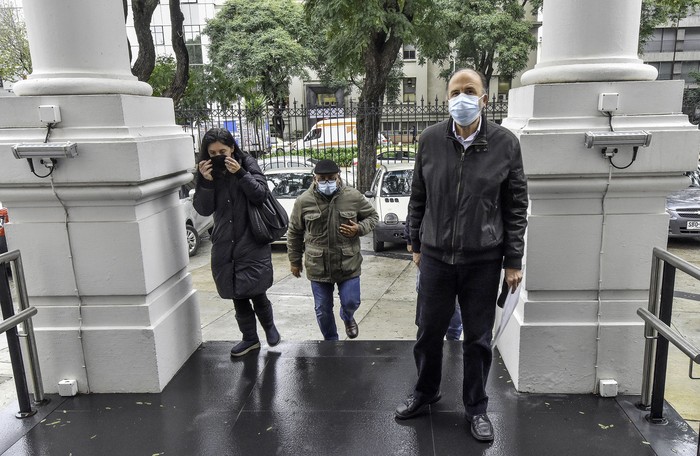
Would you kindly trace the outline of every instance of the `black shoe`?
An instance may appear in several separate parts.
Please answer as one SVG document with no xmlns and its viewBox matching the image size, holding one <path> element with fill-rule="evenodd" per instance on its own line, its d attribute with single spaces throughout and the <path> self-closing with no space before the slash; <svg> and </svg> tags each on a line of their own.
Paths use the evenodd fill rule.
<svg viewBox="0 0 700 456">
<path fill-rule="evenodd" d="M 234 346 L 231 350 L 231 357 L 240 357 L 255 349 L 260 349 L 260 343 L 257 339 L 256 341 L 242 341 Z"/>
<path fill-rule="evenodd" d="M 273 347 L 280 343 L 281 337 L 279 333 L 274 324 L 270 327 L 271 328 L 265 329 L 266 338 L 268 345 L 268 346 Z"/>
<path fill-rule="evenodd" d="M 427 411 L 429 405 L 435 403 L 441 399 L 441 394 L 439 391 L 432 399 L 422 402 L 417 400 L 414 395 L 409 395 L 405 401 L 396 408 L 395 413 L 395 417 L 402 420 L 412 418 L 421 414 Z"/>
<path fill-rule="evenodd" d="M 354 318 L 353 318 L 349 321 L 344 321 L 347 335 L 350 339 L 353 339 L 357 337 L 359 333 L 359 330 L 358 325 Z"/>
<path fill-rule="evenodd" d="M 467 421 L 470 422 L 471 433 L 476 440 L 483 441 L 494 441 L 494 436 L 493 427 L 486 413 L 472 416 L 466 416 Z"/>
</svg>

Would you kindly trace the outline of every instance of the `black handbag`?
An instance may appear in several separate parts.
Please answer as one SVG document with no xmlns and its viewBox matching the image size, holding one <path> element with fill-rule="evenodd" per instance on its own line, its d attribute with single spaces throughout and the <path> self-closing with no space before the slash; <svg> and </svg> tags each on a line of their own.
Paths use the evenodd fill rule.
<svg viewBox="0 0 700 456">
<path fill-rule="evenodd" d="M 248 214 L 251 226 L 251 230 L 254 237 L 258 243 L 265 244 L 279 240 L 287 231 L 289 221 L 288 216 L 285 210 L 272 194 L 268 191 L 264 202 L 262 206 L 255 206 L 248 201 Z"/>
</svg>

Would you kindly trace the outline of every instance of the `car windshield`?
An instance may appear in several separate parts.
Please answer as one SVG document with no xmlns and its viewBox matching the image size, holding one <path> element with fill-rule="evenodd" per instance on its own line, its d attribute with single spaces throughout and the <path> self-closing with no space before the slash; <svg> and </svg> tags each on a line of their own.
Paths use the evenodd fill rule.
<svg viewBox="0 0 700 456">
<path fill-rule="evenodd" d="M 278 198 L 295 198 L 301 194 L 310 187 L 313 180 L 313 175 L 307 172 L 290 172 L 288 173 L 283 173 L 267 174 L 266 177 L 268 184 L 273 195 Z"/>
<path fill-rule="evenodd" d="M 384 197 L 393 196 L 410 196 L 413 170 L 398 170 L 394 171 L 388 171 L 383 177 L 380 196 Z"/>
</svg>

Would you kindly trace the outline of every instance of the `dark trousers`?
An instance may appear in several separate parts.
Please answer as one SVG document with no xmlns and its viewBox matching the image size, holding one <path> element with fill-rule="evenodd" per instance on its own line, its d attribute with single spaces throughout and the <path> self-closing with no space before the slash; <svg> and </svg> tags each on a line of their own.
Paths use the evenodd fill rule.
<svg viewBox="0 0 700 456">
<path fill-rule="evenodd" d="M 463 380 L 463 401 L 467 415 L 475 415 L 487 412 L 488 399 L 485 389 L 492 360 L 492 351 L 490 346 L 495 315 L 496 302 L 501 272 L 501 261 L 462 265 L 450 265 L 422 254 L 420 265 L 420 283 L 418 295 L 418 306 L 420 310 L 419 328 L 414 353 L 418 374 L 414 395 L 420 400 L 427 400 L 435 396 L 440 387 L 442 370 L 443 341 L 455 309 L 455 296 L 459 301 L 464 331 L 463 350 L 464 375 Z"/>
<path fill-rule="evenodd" d="M 269 329 L 274 323 L 272 305 L 264 292 L 249 299 L 233 299 L 235 311 L 235 316 L 238 323 L 239 329 L 243 335 L 242 340 L 247 341 L 259 341 L 256 326 L 256 315 L 261 324 L 264 329 Z"/>
</svg>

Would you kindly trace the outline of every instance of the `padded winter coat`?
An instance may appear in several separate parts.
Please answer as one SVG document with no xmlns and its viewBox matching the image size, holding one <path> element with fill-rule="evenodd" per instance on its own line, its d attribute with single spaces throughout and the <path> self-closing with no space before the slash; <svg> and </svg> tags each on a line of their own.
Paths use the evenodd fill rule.
<svg viewBox="0 0 700 456">
<path fill-rule="evenodd" d="M 224 299 L 241 298 L 250 298 L 263 293 L 272 285 L 273 277 L 270 244 L 257 244 L 250 229 L 247 203 L 249 199 L 253 205 L 261 206 L 265 200 L 268 189 L 265 178 L 255 159 L 247 154 L 233 157 L 243 166 L 235 175 L 227 172 L 225 177 L 216 177 L 214 181 L 208 181 L 198 173 L 193 205 L 196 211 L 203 216 L 214 214 L 214 226 L 212 234 L 211 267 L 212 273 L 219 295 Z"/>
</svg>

